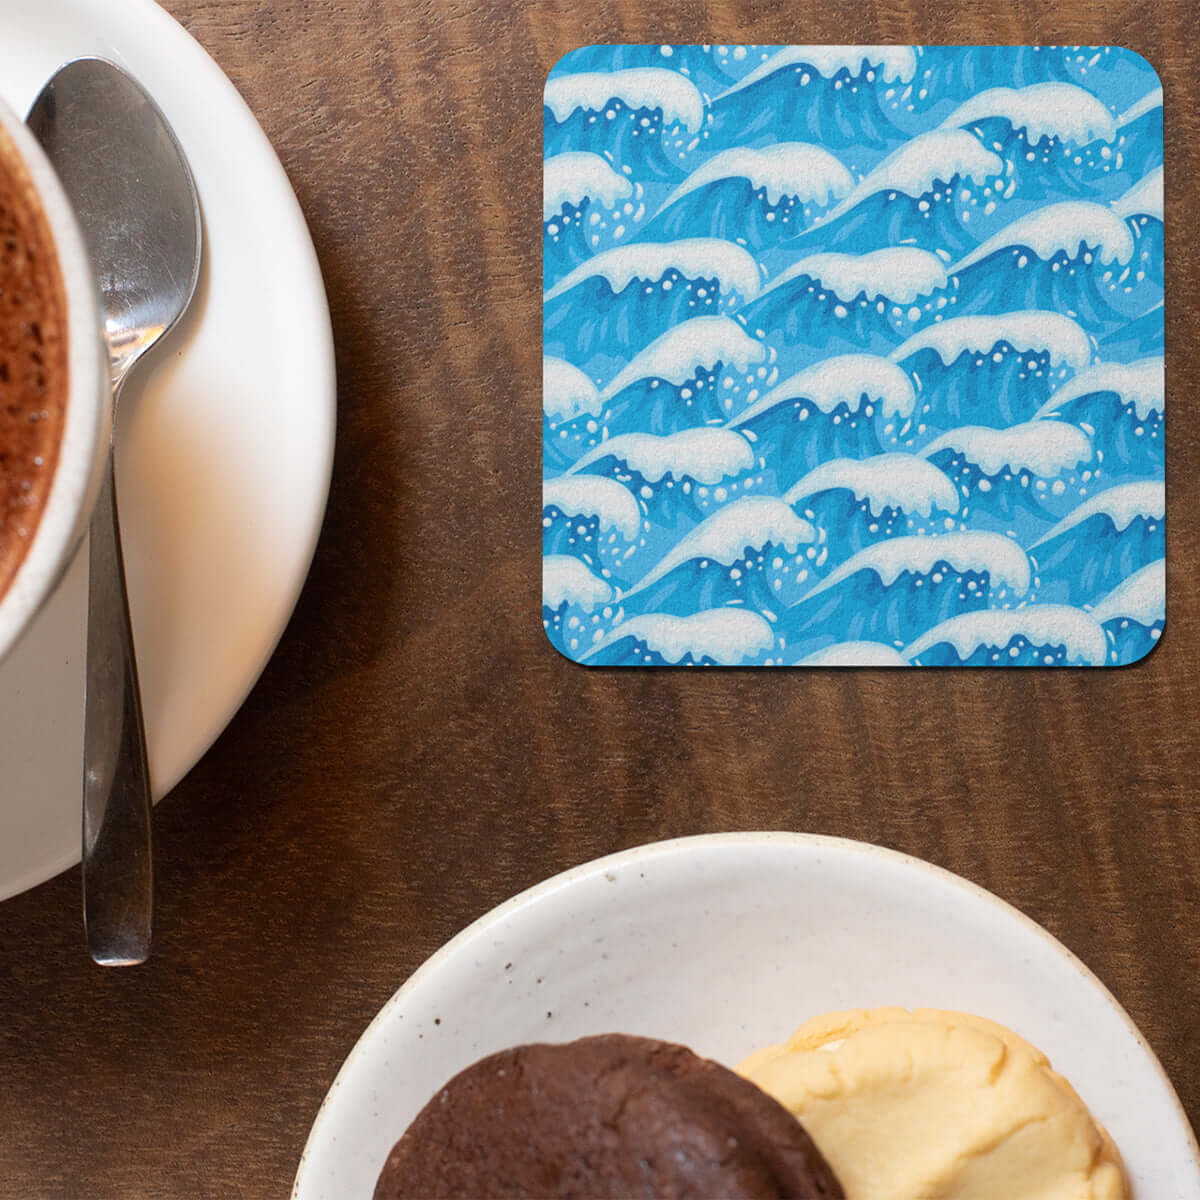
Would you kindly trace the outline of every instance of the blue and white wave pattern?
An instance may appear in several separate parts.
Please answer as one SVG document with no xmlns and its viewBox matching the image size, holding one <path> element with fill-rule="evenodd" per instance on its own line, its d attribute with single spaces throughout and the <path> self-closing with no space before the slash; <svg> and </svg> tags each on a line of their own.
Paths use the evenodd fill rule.
<svg viewBox="0 0 1200 1200">
<path fill-rule="evenodd" d="M 569 658 L 592 665 L 1119 665 L 1144 657 L 1162 634 L 1165 619 L 1162 92 L 1155 71 L 1139 55 L 1115 47 L 699 46 L 590 46 L 562 58 L 547 78 L 544 107 L 543 624 L 552 643 Z"/>
</svg>

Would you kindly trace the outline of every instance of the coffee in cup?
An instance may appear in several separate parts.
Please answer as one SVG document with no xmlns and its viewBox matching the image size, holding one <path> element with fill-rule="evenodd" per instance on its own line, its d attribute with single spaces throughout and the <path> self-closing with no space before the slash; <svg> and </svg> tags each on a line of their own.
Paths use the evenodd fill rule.
<svg viewBox="0 0 1200 1200">
<path fill-rule="evenodd" d="M 67 301 L 52 232 L 28 169 L 11 139 L 0 128 L 0 595 L 6 590 L 33 540 L 56 469 L 65 421 L 69 382 L 66 321 Z"/>
<path fill-rule="evenodd" d="M 49 160 L 23 122 L 0 101 L 0 658 L 11 648 L 52 593 L 83 537 L 98 493 L 110 442 L 112 398 L 98 292 L 80 226 Z"/>
</svg>

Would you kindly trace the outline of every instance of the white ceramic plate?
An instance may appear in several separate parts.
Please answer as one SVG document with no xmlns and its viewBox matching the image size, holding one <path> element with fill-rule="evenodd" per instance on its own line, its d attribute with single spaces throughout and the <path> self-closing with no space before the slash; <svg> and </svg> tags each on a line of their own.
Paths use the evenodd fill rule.
<svg viewBox="0 0 1200 1200">
<path fill-rule="evenodd" d="M 403 1129 L 447 1078 L 489 1052 L 529 1041 L 562 1041 L 613 1030 L 678 1041 L 731 1066 L 756 1047 L 782 1040 L 809 1017 L 832 1010 L 885 1005 L 927 1006 L 979 1013 L 1006 1024 L 1044 1050 L 1111 1132 L 1125 1157 L 1139 1200 L 1192 1200 L 1200 1194 L 1200 1152 L 1170 1082 L 1131 1021 L 1095 976 L 1040 927 L 992 895 L 927 863 L 860 843 L 802 835 L 753 833 L 705 836 L 642 847 L 570 870 L 525 892 L 477 921 L 427 961 L 390 1000 L 353 1049 L 317 1115 L 295 1182 L 294 1200 L 334 1200 L 370 1196 L 387 1153 Z"/>
<path fill-rule="evenodd" d="M 205 224 L 205 261 L 193 310 L 160 355 L 133 374 L 118 419 L 118 482 L 132 613 L 144 698 L 152 783 L 157 798 L 174 786 L 217 737 L 247 695 L 287 623 L 310 563 L 327 496 L 334 434 L 335 392 L 332 340 L 324 290 L 311 239 L 288 181 L 264 134 L 228 79 L 183 28 L 149 0 L 0 0 L 0 96 L 23 114 L 48 76 L 65 61 L 87 53 L 108 58 L 130 70 L 152 93 L 180 138 L 197 182 Z M 86 561 L 78 557 L 52 601 L 0 669 L 0 899 L 32 886 L 79 861 L 80 831 L 83 662 Z"/>
</svg>

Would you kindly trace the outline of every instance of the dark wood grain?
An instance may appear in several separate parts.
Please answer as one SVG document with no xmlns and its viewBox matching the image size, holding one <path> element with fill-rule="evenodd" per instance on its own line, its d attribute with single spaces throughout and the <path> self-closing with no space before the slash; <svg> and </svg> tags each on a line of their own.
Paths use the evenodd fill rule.
<svg viewBox="0 0 1200 1200">
<path fill-rule="evenodd" d="M 0 1194 L 16 1197 L 280 1197 L 287 1193 L 311 1120 L 342 1059 L 385 998 L 437 945 L 504 897 L 562 868 L 646 840 L 705 831 L 778 827 L 845 835 L 900 848 L 961 873 L 1014 903 L 1073 948 L 1117 994 L 1160 1055 L 1194 1122 L 1200 1122 L 1200 817 L 1197 782 L 1200 448 L 1190 382 L 1200 375 L 1200 254 L 1196 253 L 1195 180 L 1200 177 L 1199 9 L 1192 0 L 991 0 L 588 3 L 502 0 L 169 0 L 168 6 L 239 86 L 281 156 L 309 220 L 327 283 L 339 356 L 339 440 L 327 523 L 299 609 L 262 681 L 216 746 L 157 812 L 160 932 L 151 964 L 125 973 L 91 967 L 81 938 L 77 870 L 0 907 Z M 597 672 L 570 665 L 550 648 L 539 627 L 540 90 L 547 69 L 566 50 L 585 41 L 1118 42 L 1142 51 L 1161 72 L 1167 97 L 1170 625 L 1162 647 L 1138 668 L 1091 673 Z M 474 547 L 471 561 L 438 553 L 448 543 Z"/>
</svg>

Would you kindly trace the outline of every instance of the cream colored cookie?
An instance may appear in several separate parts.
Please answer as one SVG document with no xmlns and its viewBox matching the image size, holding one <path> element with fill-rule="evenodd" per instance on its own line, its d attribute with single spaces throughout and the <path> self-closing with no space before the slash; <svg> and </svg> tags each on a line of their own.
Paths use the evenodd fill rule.
<svg viewBox="0 0 1200 1200">
<path fill-rule="evenodd" d="M 804 1124 L 842 1183 L 848 1200 L 1122 1200 L 1129 1195 L 1118 1150 L 1065 1079 L 1053 1071 L 1044 1055 L 1010 1030 L 983 1018 L 952 1012 L 883 1008 L 831 1014 L 810 1021 L 782 1045 L 768 1047 L 749 1056 L 737 1069 L 790 1109 Z"/>
</svg>

